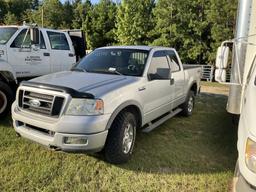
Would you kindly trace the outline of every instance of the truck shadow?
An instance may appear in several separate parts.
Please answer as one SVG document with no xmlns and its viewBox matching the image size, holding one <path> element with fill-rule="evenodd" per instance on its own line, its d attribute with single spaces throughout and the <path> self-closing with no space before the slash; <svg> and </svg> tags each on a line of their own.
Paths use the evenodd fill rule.
<svg viewBox="0 0 256 192">
<path fill-rule="evenodd" d="M 12 124 L 12 120 L 11 115 L 6 116 L 8 117 L 4 117 L 0 118 L 0 126 L 4 126 L 6 128 L 12 128 L 13 127 Z"/>
<path fill-rule="evenodd" d="M 196 107 L 194 113 L 192 116 L 188 118 L 179 116 L 169 120 L 148 134 L 138 131 L 136 143 L 131 161 L 123 165 L 119 165 L 120 168 L 136 171 L 165 174 L 176 174 L 183 173 L 187 174 L 208 173 L 215 173 L 225 171 L 229 171 L 233 172 L 237 156 L 236 144 L 237 140 L 237 127 L 232 124 L 232 116 L 226 112 L 225 107 L 227 100 L 227 96 L 216 94 L 203 93 L 197 98 Z"/>
</svg>

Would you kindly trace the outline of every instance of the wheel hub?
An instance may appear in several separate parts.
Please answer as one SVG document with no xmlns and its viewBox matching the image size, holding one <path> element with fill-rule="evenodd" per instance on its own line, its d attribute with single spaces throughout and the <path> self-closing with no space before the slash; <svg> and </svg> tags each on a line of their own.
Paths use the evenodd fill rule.
<svg viewBox="0 0 256 192">
<path fill-rule="evenodd" d="M 130 152 L 133 142 L 134 136 L 134 128 L 132 124 L 130 122 L 126 127 L 124 132 L 123 143 L 123 152 L 126 154 Z"/>
<path fill-rule="evenodd" d="M 194 100 L 193 97 L 190 97 L 188 103 L 188 112 L 191 113 L 193 109 L 194 104 Z"/>
</svg>

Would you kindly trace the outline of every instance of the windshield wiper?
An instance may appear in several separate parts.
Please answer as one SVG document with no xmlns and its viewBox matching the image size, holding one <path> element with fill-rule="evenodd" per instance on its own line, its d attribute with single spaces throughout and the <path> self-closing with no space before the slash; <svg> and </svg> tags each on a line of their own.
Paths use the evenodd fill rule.
<svg viewBox="0 0 256 192">
<path fill-rule="evenodd" d="M 123 75 L 123 74 L 117 71 L 116 68 L 113 68 L 111 67 L 107 70 L 110 72 L 115 73 L 119 75 Z"/>
<path fill-rule="evenodd" d="M 85 69 L 81 68 L 72 68 L 71 71 L 76 71 L 83 72 L 87 72 Z"/>
</svg>

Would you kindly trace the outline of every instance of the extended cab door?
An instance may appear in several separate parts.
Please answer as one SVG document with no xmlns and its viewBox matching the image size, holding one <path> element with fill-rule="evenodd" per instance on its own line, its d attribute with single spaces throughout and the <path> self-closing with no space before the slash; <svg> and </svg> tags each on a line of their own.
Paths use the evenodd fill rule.
<svg viewBox="0 0 256 192">
<path fill-rule="evenodd" d="M 181 68 L 181 64 L 175 51 L 173 50 L 168 50 L 166 51 L 167 55 L 167 58 L 171 69 L 172 75 L 173 80 L 174 80 L 175 92 L 173 100 L 173 107 L 176 107 L 181 104 L 184 100 L 185 95 L 184 90 L 184 83 L 185 81 L 184 72 Z"/>
<path fill-rule="evenodd" d="M 170 72 L 170 68 L 168 63 L 167 56 L 165 51 L 155 51 L 152 58 L 148 71 L 148 82 L 145 86 L 143 91 L 144 109 L 145 117 L 145 121 L 148 122 L 171 110 L 172 108 L 172 102 L 174 95 L 174 86 L 171 81 L 169 76 Z"/>
<path fill-rule="evenodd" d="M 76 59 L 74 51 L 71 40 L 67 35 L 67 33 L 61 32 L 47 30 L 47 34 L 50 46 L 51 51 L 50 55 L 51 54 L 50 58 L 51 60 L 51 70 L 52 72 L 56 72 L 60 71 L 69 70 L 71 67 L 76 61 Z"/>
<path fill-rule="evenodd" d="M 31 39 L 30 36 L 30 30 L 28 29 L 22 29 L 20 32 L 13 41 L 8 47 L 8 61 L 13 67 L 15 71 L 18 78 L 25 77 L 29 77 L 38 76 L 50 73 L 50 62 L 49 57 L 45 57 L 44 54 L 47 50 L 45 43 L 45 39 L 43 36 L 42 32 L 40 30 L 40 39 L 39 44 L 41 45 L 32 45 Z"/>
</svg>

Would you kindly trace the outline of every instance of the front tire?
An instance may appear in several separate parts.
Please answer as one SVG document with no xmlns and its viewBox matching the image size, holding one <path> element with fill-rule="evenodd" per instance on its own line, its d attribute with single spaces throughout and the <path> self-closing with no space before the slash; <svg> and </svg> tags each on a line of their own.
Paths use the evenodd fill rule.
<svg viewBox="0 0 256 192">
<path fill-rule="evenodd" d="M 193 91 L 189 91 L 188 95 L 187 96 L 186 101 L 181 105 L 182 111 L 181 113 L 182 115 L 187 117 L 192 115 L 195 103 L 195 95 Z"/>
<path fill-rule="evenodd" d="M 136 135 L 136 128 L 137 124 L 135 116 L 130 112 L 128 111 L 124 111 L 117 116 L 112 125 L 109 131 L 107 139 L 104 150 L 105 159 L 109 162 L 115 164 L 119 164 L 127 162 L 130 158 L 132 153 L 135 141 Z"/>
<path fill-rule="evenodd" d="M 14 95 L 12 89 L 5 83 L 1 81 L 0 82 L 0 118 L 5 117 L 10 111 L 12 102 L 13 102 Z"/>
</svg>

